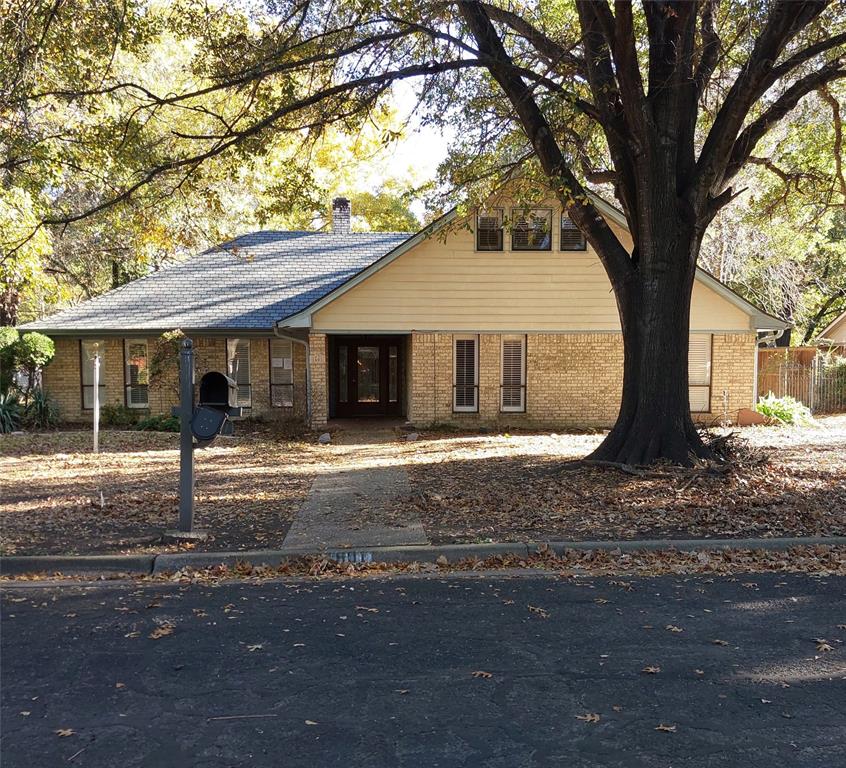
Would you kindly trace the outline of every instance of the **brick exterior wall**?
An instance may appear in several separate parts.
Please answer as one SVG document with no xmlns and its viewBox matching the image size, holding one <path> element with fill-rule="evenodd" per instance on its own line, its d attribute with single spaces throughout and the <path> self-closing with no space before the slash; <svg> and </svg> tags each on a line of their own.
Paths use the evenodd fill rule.
<svg viewBox="0 0 846 768">
<path fill-rule="evenodd" d="M 250 337 L 250 354 L 252 406 L 244 415 L 275 420 L 306 419 L 306 368 L 305 351 L 302 345 L 293 343 L 294 408 L 274 407 L 270 406 L 270 368 L 269 345 L 271 337 Z M 67 423 L 91 420 L 91 411 L 82 409 L 80 366 L 80 338 L 55 337 L 56 353 L 52 362 L 43 371 L 44 388 L 59 404 L 61 419 Z M 124 373 L 124 338 L 110 337 L 104 340 L 104 381 L 106 390 L 103 402 L 121 405 L 125 403 Z M 196 381 L 205 373 L 212 370 L 226 371 L 226 339 L 222 337 L 194 337 Z M 148 409 L 137 409 L 139 418 L 149 415 L 170 415 L 172 405 L 178 405 L 178 376 L 175 369 L 172 375 L 148 388 Z M 148 359 L 152 359 L 158 337 L 148 337 Z"/>
<path fill-rule="evenodd" d="M 309 338 L 309 347 L 312 384 L 312 402 L 311 427 L 316 429 L 326 425 L 328 418 L 328 396 L 329 392 L 328 375 L 328 352 L 327 348 L 328 340 L 326 335 L 321 333 L 310 333 Z"/>
<path fill-rule="evenodd" d="M 622 364 L 622 345 L 619 333 L 528 334 L 526 338 L 526 413 L 500 412 L 500 365 L 502 335 L 486 333 L 479 335 L 479 413 L 453 413 L 453 333 L 413 333 L 407 340 L 406 400 L 409 420 L 421 426 L 441 423 L 465 425 L 533 426 L 559 428 L 603 428 L 613 424 L 619 404 Z M 753 401 L 755 336 L 750 334 L 713 334 L 712 350 L 711 413 L 694 414 L 699 421 L 733 420 L 740 408 L 751 407 Z M 269 337 L 251 337 L 252 408 L 247 414 L 264 419 L 306 419 L 306 362 L 304 346 L 294 343 L 294 408 L 271 408 L 270 403 Z M 43 371 L 44 388 L 59 402 L 61 420 L 74 423 L 91 419 L 91 411 L 82 411 L 79 338 L 57 337 L 55 358 Z M 327 334 L 313 333 L 308 337 L 312 374 L 312 428 L 324 427 L 328 417 Z M 123 338 L 106 338 L 104 356 L 105 403 L 124 404 Z M 221 337 L 195 337 L 197 380 L 208 370 L 226 370 L 226 340 Z M 178 402 L 176 379 L 149 387 L 149 409 L 139 409 L 139 416 L 168 413 Z M 148 338 L 149 356 L 153 354 L 156 338 Z"/>
<path fill-rule="evenodd" d="M 409 419 L 419 425 L 443 423 L 462 425 L 495 424 L 502 426 L 543 426 L 559 428 L 603 428 L 613 425 L 619 406 L 623 357 L 621 334 L 609 333 L 528 334 L 526 338 L 526 413 L 500 412 L 500 364 L 502 335 L 496 334 L 479 334 L 479 413 L 455 413 L 452 406 L 453 378 L 453 334 L 414 333 L 411 340 Z M 713 334 L 711 412 L 694 416 L 700 421 L 720 421 L 725 414 L 732 421 L 740 408 L 751 407 L 753 398 L 755 335 L 751 334 Z M 724 390 L 727 394 L 727 405 L 724 409 Z"/>
</svg>

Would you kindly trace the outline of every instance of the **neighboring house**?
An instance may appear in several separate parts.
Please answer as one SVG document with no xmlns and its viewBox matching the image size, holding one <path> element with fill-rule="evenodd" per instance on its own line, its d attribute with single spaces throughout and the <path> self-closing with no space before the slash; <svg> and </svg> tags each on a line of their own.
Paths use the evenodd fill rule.
<svg viewBox="0 0 846 768">
<path fill-rule="evenodd" d="M 100 402 L 124 404 L 141 412 L 167 413 L 175 400 L 175 387 L 147 385 L 153 348 L 160 333 L 178 328 L 194 339 L 199 370 L 222 369 L 235 379 L 241 404 L 253 415 L 304 418 L 317 428 L 330 418 L 384 415 L 404 416 L 417 425 L 440 423 L 606 427 L 616 418 L 621 388 L 623 348 L 615 299 L 600 260 L 557 203 L 521 210 L 504 202 L 463 220 L 454 210 L 416 234 L 351 233 L 349 202 L 339 197 L 333 204 L 333 232 L 264 232 L 252 233 L 23 328 L 48 334 L 56 340 L 56 359 L 44 370 L 44 385 L 60 403 L 64 420 L 77 421 L 89 415 L 93 397 L 91 347 L 97 341 L 104 352 Z M 699 269 L 692 296 L 690 350 L 690 399 L 693 412 L 706 421 L 729 418 L 755 402 L 756 334 L 784 328 L 786 324 L 760 310 Z M 620 238 L 631 243 L 621 213 L 597 198 L 596 204 Z"/>
<path fill-rule="evenodd" d="M 819 339 L 835 345 L 842 345 L 846 346 L 846 312 L 843 312 L 825 328 L 821 332 L 818 336 Z"/>
</svg>

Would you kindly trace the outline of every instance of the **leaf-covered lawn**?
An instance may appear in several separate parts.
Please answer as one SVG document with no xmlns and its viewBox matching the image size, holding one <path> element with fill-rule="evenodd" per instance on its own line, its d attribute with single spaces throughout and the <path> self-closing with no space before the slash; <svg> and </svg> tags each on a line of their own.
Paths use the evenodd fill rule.
<svg viewBox="0 0 846 768">
<path fill-rule="evenodd" d="M 750 427 L 740 432 L 749 445 L 767 454 L 771 461 L 760 466 L 740 466 L 725 478 L 668 473 L 670 477 L 631 476 L 614 469 L 583 467 L 574 471 L 562 471 L 562 462 L 583 457 L 602 439 L 600 435 L 503 435 L 460 437 L 427 443 L 425 462 L 408 465 L 414 494 L 402 503 L 421 517 L 430 539 L 435 542 L 510 540 L 645 538 L 812 536 L 846 535 L 846 415 L 819 419 L 819 426 L 811 428 Z"/>
<path fill-rule="evenodd" d="M 340 433 L 329 446 L 287 440 L 268 431 L 249 431 L 196 452 L 198 488 L 196 524 L 212 534 L 198 549 L 241 550 L 279 547 L 316 474 L 340 470 L 367 472 L 370 467 L 401 465 L 408 471 L 412 493 L 389 502 L 389 509 L 361 510 L 360 526 L 366 527 L 370 519 L 408 521 L 419 517 L 431 542 L 715 537 L 823 536 L 846 535 L 846 416 L 824 418 L 816 428 L 748 428 L 740 432 L 750 446 L 770 456 L 769 462 L 743 464 L 724 477 L 661 470 L 637 476 L 599 467 L 566 468 L 597 445 L 602 435 L 549 434 L 481 435 L 422 434 L 419 441 L 407 442 L 389 431 L 380 434 Z M 90 454 L 90 431 L 60 432 L 0 437 L 0 550 L 4 554 L 37 554 L 163 551 L 158 537 L 177 522 L 178 436 L 172 434 L 104 431 L 100 456 Z"/>
<path fill-rule="evenodd" d="M 0 437 L 0 553 L 11 554 L 105 553 L 164 550 L 158 540 L 163 530 L 176 527 L 178 512 L 178 434 L 110 431 L 101 432 L 101 454 L 91 454 L 91 431 L 62 431 Z M 251 549 L 278 547 L 310 487 L 316 455 L 312 446 L 275 439 L 256 433 L 217 442 L 211 447 L 196 451 L 197 484 L 196 527 L 210 531 L 210 541 L 197 545 L 198 549 Z"/>
</svg>

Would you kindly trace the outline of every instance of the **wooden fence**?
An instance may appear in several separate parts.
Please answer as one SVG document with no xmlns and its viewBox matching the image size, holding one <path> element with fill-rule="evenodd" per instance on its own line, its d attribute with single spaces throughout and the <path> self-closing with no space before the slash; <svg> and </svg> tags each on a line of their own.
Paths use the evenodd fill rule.
<svg viewBox="0 0 846 768">
<path fill-rule="evenodd" d="M 815 413 L 835 413 L 846 412 L 846 346 L 835 346 L 827 348 L 802 347 L 758 349 L 758 395 L 764 396 L 771 392 L 780 397 L 788 395 L 802 402 Z"/>
</svg>

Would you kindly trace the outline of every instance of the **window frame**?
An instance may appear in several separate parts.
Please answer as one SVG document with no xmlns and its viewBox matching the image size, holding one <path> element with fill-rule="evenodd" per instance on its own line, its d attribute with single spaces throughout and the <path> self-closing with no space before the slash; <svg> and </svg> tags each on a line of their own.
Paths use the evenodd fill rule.
<svg viewBox="0 0 846 768">
<path fill-rule="evenodd" d="M 454 413 L 479 413 L 479 348 L 480 346 L 478 334 L 459 334 L 453 336 L 452 344 L 453 350 L 453 363 L 452 382 L 453 386 L 452 409 Z M 457 350 L 459 341 L 473 341 L 474 345 L 474 382 L 472 385 L 464 384 L 459 385 L 457 382 L 457 365 L 458 357 Z M 472 387 L 474 395 L 474 402 L 473 406 L 461 406 L 457 405 L 457 394 L 459 386 L 466 387 Z"/>
<path fill-rule="evenodd" d="M 502 335 L 500 342 L 500 413 L 525 413 L 527 406 L 527 336 L 523 335 Z M 505 382 L 505 358 L 504 351 L 506 342 L 512 342 L 519 341 L 521 346 L 521 352 L 520 364 L 521 368 L 519 385 L 507 384 Z M 520 392 L 520 406 L 505 406 L 504 399 L 506 387 L 514 387 L 519 386 Z"/>
<path fill-rule="evenodd" d="M 689 336 L 688 359 L 688 397 L 690 412 L 694 414 L 707 414 L 712 413 L 712 409 L 711 405 L 713 384 L 713 343 L 714 333 L 691 332 Z M 707 346 L 707 384 L 691 383 L 690 378 L 690 345 L 694 336 L 708 337 Z M 691 402 L 691 393 L 694 389 L 707 391 L 707 407 L 703 410 L 698 410 L 693 408 Z"/>
<path fill-rule="evenodd" d="M 226 375 L 233 379 L 236 384 L 236 405 L 246 409 L 252 409 L 252 380 L 251 339 L 248 337 L 227 337 L 225 341 L 225 347 Z M 243 342 L 247 343 L 247 348 L 248 384 L 238 384 L 237 380 L 230 374 L 230 355 L 229 348 L 230 342 L 234 343 Z M 239 390 L 244 386 L 249 393 L 247 401 L 242 401 Z"/>
<path fill-rule="evenodd" d="M 101 349 L 100 359 L 100 368 L 99 385 L 100 393 L 99 402 L 101 406 L 106 402 L 105 363 L 105 339 L 79 339 L 79 359 L 80 395 L 81 411 L 86 412 L 93 412 L 93 396 L 91 406 L 87 406 L 85 402 L 85 395 L 86 389 L 91 389 L 93 394 L 93 384 L 85 384 L 85 366 L 88 359 L 84 352 L 84 346 L 87 344 L 99 344 Z"/>
<path fill-rule="evenodd" d="M 539 207 L 513 207 L 511 210 L 511 251 L 520 252 L 548 252 L 552 250 L 553 227 L 553 209 L 549 207 L 537 206 Z M 533 212 L 542 211 L 547 213 L 548 229 L 548 244 L 544 247 L 529 246 L 525 247 L 515 246 L 514 238 L 515 230 L 515 223 L 517 219 L 516 212 L 523 212 L 530 216 Z"/>
<path fill-rule="evenodd" d="M 503 252 L 505 243 L 505 209 L 500 207 L 495 207 L 491 208 L 481 208 L 477 210 L 476 217 L 476 230 L 474 234 L 474 243 L 476 252 Z M 492 214 L 498 212 L 499 224 L 498 232 L 499 234 L 499 247 L 481 247 L 479 243 L 479 234 L 481 230 L 480 221 L 484 214 Z"/>
<path fill-rule="evenodd" d="M 124 338 L 123 343 L 124 396 L 124 403 L 127 408 L 142 410 L 149 408 L 149 344 L 147 338 Z M 134 386 L 130 383 L 128 349 L 128 344 L 143 344 L 145 348 L 145 362 L 148 379 L 148 384 Z M 130 389 L 143 389 L 146 396 L 144 404 L 133 403 L 130 394 Z"/>
<path fill-rule="evenodd" d="M 562 210 L 560 215 L 559 226 L 559 252 L 574 252 L 579 253 L 587 251 L 587 240 L 585 235 L 575 224 L 566 212 Z M 581 235 L 581 247 L 569 247 L 565 248 L 564 243 L 563 234 L 565 221 L 569 221 L 573 224 L 573 228 Z"/>
<path fill-rule="evenodd" d="M 279 338 L 270 338 L 268 342 L 268 388 L 270 404 L 271 408 L 278 408 L 293 409 L 295 405 L 294 374 L 294 342 L 289 339 Z M 291 379 L 290 383 L 281 383 L 273 381 L 273 373 L 274 369 L 273 362 L 274 358 L 273 351 L 273 345 L 276 343 L 287 343 L 290 347 L 290 358 L 284 357 L 279 359 L 290 359 L 291 365 L 290 369 L 282 367 L 282 370 L 290 370 Z M 276 404 L 274 400 L 274 392 L 275 388 L 290 389 L 290 404 L 282 403 Z"/>
</svg>

